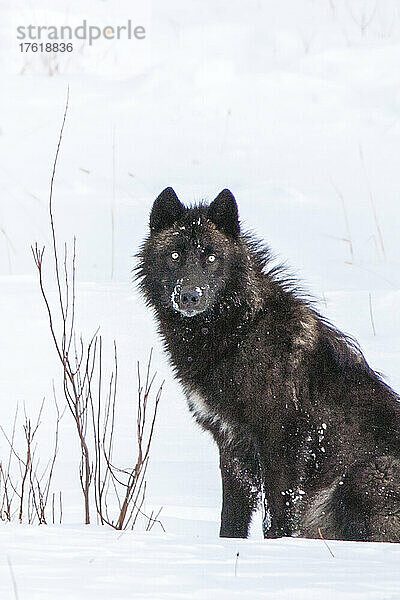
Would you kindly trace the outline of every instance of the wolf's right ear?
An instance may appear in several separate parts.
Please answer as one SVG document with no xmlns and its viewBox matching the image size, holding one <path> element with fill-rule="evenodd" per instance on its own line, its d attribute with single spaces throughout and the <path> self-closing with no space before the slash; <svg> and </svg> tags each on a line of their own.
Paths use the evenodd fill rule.
<svg viewBox="0 0 400 600">
<path fill-rule="evenodd" d="M 208 207 L 208 217 L 217 227 L 219 229 L 224 232 L 229 236 L 236 238 L 240 232 L 240 227 L 238 214 L 238 210 L 235 198 L 230 190 L 224 189 L 214 200 Z"/>
<path fill-rule="evenodd" d="M 150 227 L 151 231 L 158 232 L 163 230 L 171 226 L 182 217 L 185 212 L 185 208 L 178 198 L 174 190 L 170 186 L 161 192 L 154 202 L 150 216 Z"/>
</svg>

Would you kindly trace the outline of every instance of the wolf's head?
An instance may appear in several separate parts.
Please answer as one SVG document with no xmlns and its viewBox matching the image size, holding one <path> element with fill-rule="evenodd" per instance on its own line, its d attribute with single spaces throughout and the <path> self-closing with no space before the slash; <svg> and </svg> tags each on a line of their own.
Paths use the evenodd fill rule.
<svg viewBox="0 0 400 600">
<path fill-rule="evenodd" d="M 140 256 L 139 274 L 142 278 L 141 285 L 149 302 L 157 308 L 175 311 L 184 317 L 196 317 L 208 313 L 223 295 L 228 282 L 238 266 L 240 226 L 235 198 L 229 190 L 224 189 L 208 207 L 202 204 L 188 208 L 182 204 L 172 188 L 166 188 L 155 201 L 150 216 L 150 233 L 143 246 Z"/>
</svg>

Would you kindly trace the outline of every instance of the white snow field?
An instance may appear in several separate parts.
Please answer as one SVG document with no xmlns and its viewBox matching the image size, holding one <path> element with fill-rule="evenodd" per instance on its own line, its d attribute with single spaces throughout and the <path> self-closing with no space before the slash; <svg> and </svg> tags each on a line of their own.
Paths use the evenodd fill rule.
<svg viewBox="0 0 400 600">
<path fill-rule="evenodd" d="M 165 380 L 147 478 L 146 513 L 160 510 L 165 533 L 156 523 L 149 533 L 141 521 L 134 531 L 120 533 L 95 523 L 85 527 L 78 474 L 79 455 L 72 420 L 67 412 L 60 423 L 60 443 L 52 490 L 63 495 L 63 524 L 37 526 L 0 522 L 0 598 L 21 600 L 233 598 L 295 600 L 322 598 L 393 600 L 400 598 L 400 547 L 395 544 L 371 544 L 293 539 L 263 541 L 259 514 L 254 520 L 250 540 L 219 540 L 220 489 L 217 451 L 209 437 L 190 420 L 179 385 L 174 381 L 151 316 L 132 283 L 133 257 L 145 235 L 151 203 L 162 189 L 171 184 L 184 202 L 213 199 L 222 188 L 229 187 L 237 197 L 243 224 L 265 240 L 319 301 L 320 310 L 340 328 L 358 339 L 370 364 L 400 391 L 400 4 L 395 0 L 202 1 L 140 2 L 136 0 L 20 1 L 1 4 L 0 189 L 0 425 L 10 434 L 16 407 L 34 417 L 45 397 L 38 450 L 44 465 L 54 442 L 53 380 L 59 404 L 63 404 L 61 372 L 50 336 L 30 249 L 32 243 L 46 244 L 45 277 L 55 300 L 47 209 L 50 177 L 67 90 L 70 86 L 69 109 L 54 188 L 54 210 L 59 243 L 77 238 L 77 329 L 88 336 L 100 325 L 107 362 L 116 339 L 119 361 L 117 448 L 120 464 L 131 465 L 136 459 L 135 425 L 136 361 L 144 365 L 151 347 L 158 382 Z M 20 53 L 15 29 L 17 25 L 79 25 L 83 19 L 102 26 L 126 23 L 127 18 L 147 28 L 146 40 L 95 41 L 90 47 L 81 42 L 68 57 Z M 0 433 L 0 460 L 3 465 L 8 457 L 7 442 Z"/>
</svg>

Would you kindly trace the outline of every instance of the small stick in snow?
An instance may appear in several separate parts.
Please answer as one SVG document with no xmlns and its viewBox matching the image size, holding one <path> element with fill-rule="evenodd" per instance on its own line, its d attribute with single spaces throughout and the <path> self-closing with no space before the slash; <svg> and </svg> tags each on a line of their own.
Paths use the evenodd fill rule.
<svg viewBox="0 0 400 600">
<path fill-rule="evenodd" d="M 372 297 L 370 291 L 369 294 L 369 308 L 371 323 L 372 327 L 373 335 L 376 336 L 376 332 L 373 315 L 372 304 Z"/>
<path fill-rule="evenodd" d="M 321 528 L 318 527 L 318 532 L 321 539 L 324 543 L 329 552 L 334 559 L 336 557 L 331 549 L 323 536 L 322 531 L 321 533 Z"/>
<path fill-rule="evenodd" d="M 11 578 L 13 587 L 14 595 L 15 600 L 18 600 L 19 598 L 17 585 L 15 577 L 13 570 L 12 564 L 9 556 L 7 554 L 7 562 L 9 567 L 10 573 Z"/>
<path fill-rule="evenodd" d="M 370 200 L 371 207 L 378 237 L 381 251 L 383 259 L 383 262 L 386 262 L 386 254 L 383 235 L 380 226 L 377 214 L 374 198 L 372 191 L 365 162 L 362 148 L 360 143 L 359 148 L 359 154 L 363 169 Z"/>
<path fill-rule="evenodd" d="M 238 562 L 239 556 L 239 552 L 236 553 L 235 565 L 234 574 L 236 578 L 237 575 Z"/>
<path fill-rule="evenodd" d="M 342 242 L 343 241 L 347 242 L 349 246 L 350 256 L 350 261 L 344 261 L 348 264 L 354 264 L 354 252 L 352 240 L 351 236 L 349 220 L 346 208 L 345 200 L 343 195 L 339 188 L 332 182 L 332 184 L 341 202 L 343 211 L 346 229 L 346 238 L 342 238 Z"/>
</svg>

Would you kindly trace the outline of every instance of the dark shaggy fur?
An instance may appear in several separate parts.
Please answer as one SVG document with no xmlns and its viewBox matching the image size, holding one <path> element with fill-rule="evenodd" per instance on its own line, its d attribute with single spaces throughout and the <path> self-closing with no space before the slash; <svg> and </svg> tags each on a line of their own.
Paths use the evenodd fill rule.
<svg viewBox="0 0 400 600">
<path fill-rule="evenodd" d="M 150 218 L 150 234 L 141 248 L 138 272 L 141 289 L 158 320 L 159 328 L 176 375 L 185 390 L 189 407 L 198 423 L 212 434 L 219 448 L 223 493 L 221 536 L 246 537 L 253 512 L 262 496 L 265 510 L 264 537 L 292 536 L 318 537 L 319 529 L 326 538 L 354 540 L 400 541 L 400 399 L 368 365 L 356 344 L 329 324 L 296 290 L 279 269 L 269 269 L 270 254 L 249 235 L 240 233 L 236 201 L 226 189 L 208 206 L 183 207 L 171 188 L 166 188 L 155 201 Z"/>
</svg>

